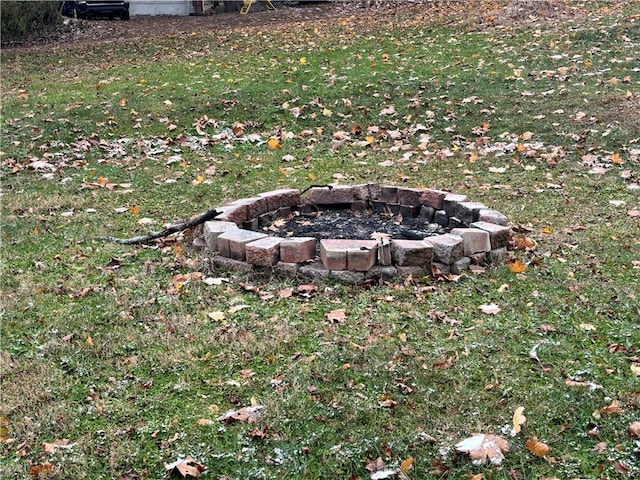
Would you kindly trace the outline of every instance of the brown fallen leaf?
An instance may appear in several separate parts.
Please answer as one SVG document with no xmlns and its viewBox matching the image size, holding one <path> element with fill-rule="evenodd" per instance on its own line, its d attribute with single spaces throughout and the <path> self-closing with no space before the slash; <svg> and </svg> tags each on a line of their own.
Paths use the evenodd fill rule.
<svg viewBox="0 0 640 480">
<path fill-rule="evenodd" d="M 37 479 L 43 478 L 47 478 L 50 476 L 48 475 L 52 470 L 54 465 L 48 462 L 44 462 L 46 463 L 30 466 L 29 473 L 32 478 Z"/>
<path fill-rule="evenodd" d="M 591 453 L 594 454 L 601 454 L 606 453 L 608 447 L 606 442 L 599 442 L 591 449 Z"/>
<path fill-rule="evenodd" d="M 525 447 L 532 453 L 540 457 L 546 456 L 552 449 L 546 444 L 540 441 L 535 436 L 526 440 Z"/>
<path fill-rule="evenodd" d="M 205 466 L 189 456 L 184 459 L 180 459 L 170 464 L 165 464 L 165 470 L 172 472 L 177 472 L 183 477 L 200 477 L 202 472 L 206 470 Z"/>
<path fill-rule="evenodd" d="M 640 421 L 633 421 L 629 426 L 629 433 L 633 436 L 637 438 L 640 438 Z"/>
<path fill-rule="evenodd" d="M 456 444 L 456 449 L 461 452 L 468 453 L 472 460 L 473 464 L 478 465 L 484 464 L 487 460 L 496 465 L 500 465 L 505 457 L 502 452 L 508 452 L 509 448 L 508 444 L 504 439 L 492 434 L 477 434 L 467 438 Z"/>
<path fill-rule="evenodd" d="M 219 421 L 223 421 L 229 423 L 237 421 L 242 422 L 253 423 L 258 420 L 258 411 L 265 407 L 258 405 L 254 405 L 256 406 L 244 407 L 238 410 L 230 410 L 218 418 Z"/>
<path fill-rule="evenodd" d="M 60 440 L 56 440 L 51 443 L 43 442 L 43 447 L 45 451 L 50 454 L 54 453 L 56 448 L 63 449 L 70 449 L 74 447 L 77 443 L 69 443 L 69 439 L 62 439 Z"/>
<path fill-rule="evenodd" d="M 600 418 L 604 414 L 612 415 L 615 414 L 621 414 L 625 411 L 621 408 L 618 400 L 614 399 L 609 406 L 604 407 L 595 411 L 592 415 L 596 418 Z"/>
</svg>

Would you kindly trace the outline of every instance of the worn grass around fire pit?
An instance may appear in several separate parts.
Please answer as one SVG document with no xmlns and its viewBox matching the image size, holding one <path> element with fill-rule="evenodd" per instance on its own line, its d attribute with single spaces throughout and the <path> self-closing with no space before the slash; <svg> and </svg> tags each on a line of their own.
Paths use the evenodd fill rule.
<svg viewBox="0 0 640 480">
<path fill-rule="evenodd" d="M 460 2 L 450 5 L 400 9 L 397 14 L 339 13 L 300 25 L 225 32 L 176 34 L 146 42 L 144 37 L 107 43 L 100 49 L 82 44 L 24 51 L 3 51 L 2 172 L 2 274 L 0 473 L 2 478 L 167 478 L 163 465 L 189 455 L 208 468 L 207 478 L 369 478 L 375 458 L 412 479 L 483 475 L 485 479 L 622 478 L 638 475 L 638 438 L 628 428 L 638 417 L 639 274 L 638 199 L 639 6 L 633 2 L 574 2 L 573 22 L 499 23 L 506 18 L 499 2 Z M 452 189 L 508 214 L 525 248 L 512 252 L 527 268 L 516 274 L 505 265 L 452 283 L 398 282 L 367 288 L 342 285 L 306 285 L 295 281 L 208 270 L 203 253 L 191 248 L 191 234 L 147 247 L 124 247 L 95 240 L 98 235 L 134 236 L 238 198 L 277 188 L 332 182 L 350 184 L 373 182 Z M 502 465 L 475 466 L 453 446 L 476 431 L 506 436 L 511 446 Z M 218 416 L 253 404 L 262 406 L 257 422 L 222 423 Z M 519 436 L 507 437 L 514 410 L 523 405 L 527 419 Z M 533 435 L 553 448 L 545 458 L 536 457 L 524 444 Z M 623 411 L 604 409 L 616 400 Z"/>
</svg>

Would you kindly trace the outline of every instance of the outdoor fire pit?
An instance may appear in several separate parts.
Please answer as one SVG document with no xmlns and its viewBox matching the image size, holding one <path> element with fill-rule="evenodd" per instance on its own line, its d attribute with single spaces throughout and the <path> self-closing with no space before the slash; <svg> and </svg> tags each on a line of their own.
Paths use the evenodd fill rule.
<svg viewBox="0 0 640 480">
<path fill-rule="evenodd" d="M 304 276 L 316 281 L 327 279 L 358 283 L 371 279 L 431 275 L 457 275 L 470 268 L 501 263 L 505 259 L 511 234 L 507 217 L 481 203 L 470 201 L 466 196 L 433 189 L 408 188 L 375 184 L 314 186 L 302 192 L 295 189 L 276 190 L 237 200 L 219 209 L 220 213 L 215 219 L 204 224 L 204 239 L 214 265 L 245 271 L 276 270 L 287 274 Z"/>
</svg>

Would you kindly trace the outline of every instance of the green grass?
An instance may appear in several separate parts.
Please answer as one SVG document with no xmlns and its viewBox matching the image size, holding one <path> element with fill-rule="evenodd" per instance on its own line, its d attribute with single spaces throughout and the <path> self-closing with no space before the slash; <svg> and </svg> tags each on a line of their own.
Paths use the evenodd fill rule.
<svg viewBox="0 0 640 480">
<path fill-rule="evenodd" d="M 3 51 L 2 162 L 2 315 L 0 363 L 2 374 L 2 478 L 31 478 L 43 467 L 42 478 L 167 478 L 163 464 L 190 455 L 207 467 L 207 478 L 368 478 L 367 462 L 380 456 L 390 469 L 414 456 L 408 478 L 460 478 L 481 472 L 486 479 L 631 478 L 637 474 L 638 441 L 627 430 L 639 417 L 638 379 L 630 369 L 640 343 L 639 223 L 628 211 L 638 210 L 639 142 L 638 2 L 627 1 L 605 12 L 599 2 L 576 2 L 585 14 L 566 24 L 487 26 L 487 4 L 447 6 L 451 15 L 440 16 L 434 6 L 372 21 L 366 17 L 313 22 L 294 28 L 212 33 L 109 43 L 105 50 L 79 45 L 27 51 Z M 517 232 L 536 241 L 535 249 L 510 253 L 529 264 L 524 274 L 514 274 L 504 265 L 453 283 L 389 283 L 373 288 L 326 284 L 310 295 L 279 296 L 287 287 L 297 292 L 301 281 L 213 271 L 187 238 L 146 247 L 126 247 L 97 241 L 98 235 L 132 236 L 241 197 L 285 186 L 298 188 L 336 181 L 343 183 L 377 182 L 450 189 L 508 214 Z M 453 446 L 475 432 L 502 434 L 518 406 L 524 406 L 527 420 L 502 465 L 475 466 Z M 255 403 L 263 406 L 258 422 L 224 424 L 219 415 Z M 225 136 L 238 121 L 245 135 L 281 139 L 282 149 L 274 152 L 264 143 Z M 194 271 L 231 280 L 211 287 L 195 278 L 177 286 L 171 278 Z M 553 449 L 545 460 L 534 456 L 524 445 L 534 435 Z M 325 314 L 340 307 L 348 311 L 345 323 L 330 324 Z M 42 444 L 64 439 L 76 445 L 47 454 Z M 592 415 L 618 399 L 624 413 Z M 501 308 L 497 315 L 484 315 L 478 307 L 494 302 Z M 599 386 L 594 389 L 566 384 L 567 379 Z M 154 228 L 138 224 L 143 216 L 157 221 Z M 600 441 L 607 444 L 604 455 L 591 452 Z M 335 132 L 346 132 L 351 137 L 339 143 Z M 382 113 L 393 105 L 396 115 Z"/>
</svg>

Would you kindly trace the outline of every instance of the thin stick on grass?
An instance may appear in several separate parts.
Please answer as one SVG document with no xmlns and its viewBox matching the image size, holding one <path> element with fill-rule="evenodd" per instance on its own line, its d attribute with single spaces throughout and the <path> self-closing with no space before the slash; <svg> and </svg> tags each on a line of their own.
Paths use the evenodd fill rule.
<svg viewBox="0 0 640 480">
<path fill-rule="evenodd" d="M 201 224 L 213 218 L 222 212 L 215 209 L 211 209 L 203 213 L 184 222 L 169 225 L 168 227 L 161 231 L 157 232 L 152 232 L 146 235 L 132 237 L 130 238 L 121 238 L 109 236 L 101 236 L 97 238 L 106 242 L 111 242 L 126 245 L 147 244 L 154 240 L 168 236 L 175 233 L 183 231 Z"/>
</svg>

